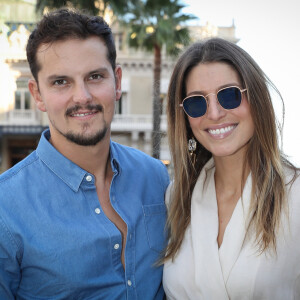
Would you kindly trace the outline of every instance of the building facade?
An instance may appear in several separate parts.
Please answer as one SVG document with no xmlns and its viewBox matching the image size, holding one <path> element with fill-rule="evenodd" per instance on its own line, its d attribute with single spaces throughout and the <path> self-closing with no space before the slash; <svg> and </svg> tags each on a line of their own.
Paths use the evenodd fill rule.
<svg viewBox="0 0 300 300">
<path fill-rule="evenodd" d="M 35 13 L 35 0 L 4 1 L 0 0 L 0 140 L 0 172 L 5 171 L 26 156 L 36 148 L 41 132 L 48 127 L 47 114 L 38 111 L 27 87 L 28 81 L 31 77 L 25 50 L 28 37 L 36 22 L 40 18 Z M 137 148 L 151 155 L 152 121 L 153 64 L 153 55 L 145 52 L 129 49 L 126 42 L 126 33 L 116 22 L 112 25 L 117 51 L 117 63 L 121 65 L 123 70 L 122 90 L 123 92 L 121 100 L 117 102 L 114 120 L 112 124 L 112 139 L 123 144 Z M 167 143 L 166 134 L 167 125 L 165 113 L 165 100 L 170 76 L 176 59 L 163 56 L 162 61 L 161 86 L 161 97 L 164 107 L 161 118 L 162 141 L 160 158 L 168 163 L 170 156 Z M 237 42 L 234 23 L 231 27 L 217 27 L 210 24 L 203 26 L 189 26 L 193 42 L 194 41 L 213 36 L 219 36 Z"/>
</svg>

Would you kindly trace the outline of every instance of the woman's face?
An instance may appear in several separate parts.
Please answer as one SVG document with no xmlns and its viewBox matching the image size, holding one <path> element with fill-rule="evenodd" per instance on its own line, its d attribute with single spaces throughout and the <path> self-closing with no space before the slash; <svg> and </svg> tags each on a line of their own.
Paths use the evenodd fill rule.
<svg viewBox="0 0 300 300">
<path fill-rule="evenodd" d="M 246 145 L 253 135 L 254 131 L 254 126 L 252 117 L 250 111 L 250 107 L 246 96 L 246 92 L 242 92 L 242 100 L 240 106 L 231 110 L 224 109 L 218 102 L 216 94 L 222 88 L 230 86 L 236 86 L 243 90 L 239 76 L 235 69 L 228 64 L 221 62 L 213 62 L 209 63 L 200 63 L 191 70 L 186 79 L 186 87 L 187 97 L 191 94 L 200 94 L 205 96 L 211 93 L 208 97 L 208 106 L 206 114 L 202 117 L 194 118 L 188 117 L 191 128 L 195 137 L 207 150 L 211 152 L 214 157 L 223 157 L 237 154 L 246 150 Z"/>
</svg>

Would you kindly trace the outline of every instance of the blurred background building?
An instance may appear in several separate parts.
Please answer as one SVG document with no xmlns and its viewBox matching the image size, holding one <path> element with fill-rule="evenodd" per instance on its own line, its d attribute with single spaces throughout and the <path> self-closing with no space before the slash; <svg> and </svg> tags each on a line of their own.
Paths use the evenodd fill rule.
<svg viewBox="0 0 300 300">
<path fill-rule="evenodd" d="M 28 37 L 40 16 L 35 11 L 35 0 L 0 0 L 0 173 L 17 163 L 36 148 L 41 132 L 48 127 L 47 115 L 37 110 L 27 87 L 28 81 L 31 77 L 25 50 Z M 125 29 L 115 21 L 111 26 L 113 30 L 117 51 L 117 62 L 122 66 L 123 72 L 122 89 L 123 93 L 121 100 L 117 102 L 114 120 L 112 124 L 112 139 L 123 144 L 137 148 L 151 155 L 153 80 L 153 56 L 142 51 L 137 51 L 128 47 Z M 166 96 L 169 80 L 176 58 L 170 58 L 163 54 L 162 65 L 160 97 L 163 104 L 160 129 L 162 133 L 160 158 L 168 165 L 170 158 L 166 136 L 167 123 L 165 113 Z M 204 26 L 189 26 L 192 42 L 208 37 L 217 36 L 236 42 L 239 40 L 235 37 L 235 27 L 234 23 L 229 27 L 217 27 L 209 23 Z"/>
</svg>

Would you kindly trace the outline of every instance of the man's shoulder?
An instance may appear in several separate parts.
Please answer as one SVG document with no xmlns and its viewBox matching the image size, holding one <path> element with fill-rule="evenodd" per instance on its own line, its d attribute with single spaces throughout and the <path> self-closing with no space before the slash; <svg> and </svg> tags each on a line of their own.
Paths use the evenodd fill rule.
<svg viewBox="0 0 300 300">
<path fill-rule="evenodd" d="M 169 177 L 168 172 L 166 167 L 160 160 L 156 159 L 141 151 L 137 149 L 133 148 L 113 142 L 111 143 L 113 154 L 120 165 L 123 171 L 127 171 L 124 174 L 132 175 L 143 178 L 147 178 L 151 180 L 157 180 L 165 184 L 169 184 Z"/>
<path fill-rule="evenodd" d="M 32 165 L 38 158 L 38 157 L 35 150 L 32 153 L 15 165 L 0 175 L 0 186 L 6 184 L 4 183 L 14 182 L 14 180 L 17 180 L 19 185 L 22 178 L 30 180 L 28 177 L 30 171 L 28 170 Z"/>
<path fill-rule="evenodd" d="M 123 158 L 127 160 L 129 159 L 133 161 L 139 162 L 153 164 L 162 165 L 161 161 L 152 157 L 144 152 L 135 148 L 134 148 L 124 145 L 112 141 L 112 146 L 118 158 L 123 159 Z"/>
<path fill-rule="evenodd" d="M 137 149 L 133 148 L 113 142 L 111 144 L 112 149 L 113 161 L 115 159 L 119 165 L 122 174 L 123 174 L 122 178 L 128 183 L 133 178 L 135 178 L 135 184 L 145 187 L 145 185 L 151 186 L 155 194 L 158 190 L 164 193 L 169 183 L 169 177 L 168 172 L 166 167 L 160 160 L 156 159 L 141 151 Z"/>
</svg>

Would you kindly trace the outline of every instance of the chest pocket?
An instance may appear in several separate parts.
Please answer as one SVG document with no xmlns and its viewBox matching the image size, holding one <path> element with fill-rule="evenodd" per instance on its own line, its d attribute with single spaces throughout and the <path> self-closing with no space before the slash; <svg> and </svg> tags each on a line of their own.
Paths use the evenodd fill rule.
<svg viewBox="0 0 300 300">
<path fill-rule="evenodd" d="M 166 244 L 166 239 L 167 235 L 165 230 L 166 214 L 166 208 L 165 204 L 155 204 L 151 205 L 144 205 L 143 208 L 144 218 L 147 237 L 150 249 L 160 252 L 165 248 Z"/>
</svg>

